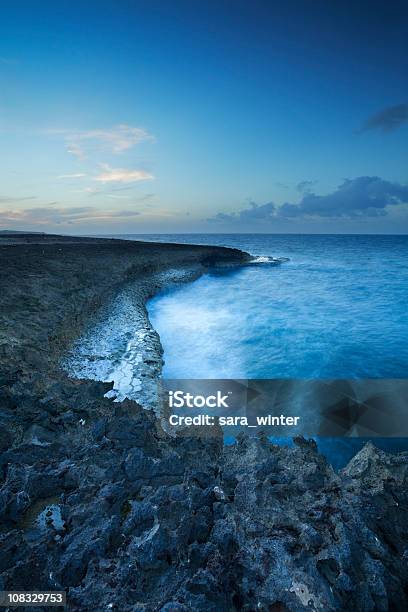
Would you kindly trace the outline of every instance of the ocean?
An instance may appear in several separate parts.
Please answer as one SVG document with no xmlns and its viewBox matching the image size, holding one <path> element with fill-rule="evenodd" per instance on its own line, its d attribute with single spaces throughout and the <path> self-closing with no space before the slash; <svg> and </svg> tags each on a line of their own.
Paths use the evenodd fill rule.
<svg viewBox="0 0 408 612">
<path fill-rule="evenodd" d="M 153 326 L 159 333 L 164 351 L 163 377 L 170 379 L 273 379 L 277 378 L 306 379 L 408 379 L 408 334 L 407 315 L 408 293 L 408 236 L 360 235 L 182 234 L 116 236 L 128 239 L 227 246 L 242 249 L 253 255 L 288 259 L 279 265 L 251 265 L 226 269 L 214 269 L 195 281 L 160 293 L 148 302 L 148 313 Z M 359 438 L 320 438 L 318 442 L 320 449 L 336 468 L 340 468 L 359 450 L 366 440 Z M 400 438 L 377 439 L 374 444 L 388 451 L 408 450 L 408 440 Z"/>
<path fill-rule="evenodd" d="M 213 244 L 240 248 L 256 256 L 286 257 L 290 260 L 278 266 L 247 266 L 228 272 L 213 271 L 194 282 L 156 296 L 148 305 L 150 320 L 160 336 L 164 350 L 165 364 L 163 376 L 167 378 L 407 378 L 408 368 L 408 236 L 316 235 L 208 235 L 149 235 L 150 240 L 188 243 Z"/>
</svg>

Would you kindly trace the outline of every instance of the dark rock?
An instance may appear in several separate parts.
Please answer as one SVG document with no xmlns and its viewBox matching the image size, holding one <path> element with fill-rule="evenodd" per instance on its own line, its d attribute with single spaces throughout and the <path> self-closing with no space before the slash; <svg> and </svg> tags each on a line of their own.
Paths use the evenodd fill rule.
<svg viewBox="0 0 408 612">
<path fill-rule="evenodd" d="M 246 611 L 293 612 L 304 610 L 408 610 L 408 454 L 389 455 L 367 444 L 340 473 L 335 473 L 311 440 L 296 439 L 294 448 L 274 446 L 264 437 L 249 440 L 242 434 L 234 447 L 223 447 L 222 432 L 214 427 L 205 440 L 184 433 L 174 439 L 164 434 L 154 414 L 129 401 L 113 402 L 104 396 L 113 384 L 69 379 L 59 365 L 62 356 L 98 309 L 112 297 L 123 282 L 132 283 L 141 318 L 145 316 L 144 301 L 164 284 L 158 276 L 171 267 L 190 269 L 188 278 L 198 275 L 218 258 L 241 262 L 246 256 L 238 252 L 220 249 L 62 237 L 34 238 L 26 235 L 19 245 L 0 247 L 1 266 L 0 343 L 0 588 L 9 590 L 66 589 L 70 611 L 118 609 L 122 612 Z M 150 389 L 162 364 L 157 336 L 152 330 L 147 339 L 153 355 L 145 357 L 143 388 Z M 62 527 L 57 526 L 45 509 L 59 507 Z M 45 510 L 45 528 L 39 526 L 39 517 Z"/>
</svg>

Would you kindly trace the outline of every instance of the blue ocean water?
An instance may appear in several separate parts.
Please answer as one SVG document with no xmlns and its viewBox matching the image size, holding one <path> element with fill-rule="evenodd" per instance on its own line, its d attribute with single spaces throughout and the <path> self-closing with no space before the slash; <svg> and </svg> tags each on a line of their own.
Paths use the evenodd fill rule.
<svg viewBox="0 0 408 612">
<path fill-rule="evenodd" d="M 162 341 L 165 361 L 163 376 L 169 378 L 408 378 L 408 236 L 316 235 L 195 235 L 150 235 L 151 240 L 190 243 L 213 244 L 240 248 L 254 255 L 287 257 L 291 260 L 278 266 L 247 266 L 228 272 L 215 271 L 202 277 L 196 281 L 155 297 L 148 305 L 150 318 Z"/>
<path fill-rule="evenodd" d="M 164 350 L 165 363 L 163 373 L 164 378 L 294 378 L 298 379 L 323 378 L 408 378 L 408 236 L 324 235 L 217 234 L 119 235 L 127 239 L 227 246 L 242 249 L 255 256 L 269 256 L 290 259 L 279 265 L 252 265 L 223 270 L 215 269 L 194 282 L 160 293 L 148 303 L 148 310 L 152 324 L 159 333 Z M 317 438 L 319 447 L 335 468 L 342 468 L 367 440 L 360 438 Z M 375 445 L 388 451 L 408 450 L 408 438 L 374 438 Z M 291 444 L 290 438 L 274 442 Z"/>
</svg>

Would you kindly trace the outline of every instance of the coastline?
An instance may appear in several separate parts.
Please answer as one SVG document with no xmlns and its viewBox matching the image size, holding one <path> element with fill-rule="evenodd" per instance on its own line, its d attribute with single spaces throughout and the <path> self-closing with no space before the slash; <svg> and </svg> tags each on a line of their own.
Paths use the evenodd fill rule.
<svg viewBox="0 0 408 612">
<path fill-rule="evenodd" d="M 131 286 L 142 328 L 149 333 L 145 356 L 156 355 L 146 378 L 154 379 L 161 366 L 160 344 L 147 319 L 145 301 L 168 283 L 186 281 L 198 276 L 217 260 L 242 263 L 248 256 L 232 249 L 37 235 L 8 235 L 1 247 L 0 440 L 2 481 L 0 494 L 1 548 L 0 576 L 3 589 L 67 590 L 69 610 L 115 610 L 182 611 L 286 610 L 405 609 L 408 578 L 406 567 L 408 454 L 388 455 L 368 445 L 339 473 L 335 473 L 311 440 L 295 439 L 295 448 L 277 447 L 262 437 L 247 439 L 242 435 L 234 447 L 224 447 L 221 430 L 208 439 L 165 436 L 154 413 L 129 400 L 115 403 L 105 396 L 112 384 L 69 378 L 60 367 L 60 359 L 93 318 L 125 286 Z M 372 576 L 362 585 L 361 574 Z"/>
<path fill-rule="evenodd" d="M 19 233 L 14 235 L 6 233 L 0 236 L 0 253 L 2 268 L 0 282 L 4 288 L 1 313 L 3 329 L 13 326 L 0 340 L 0 351 L 3 361 L 18 361 L 23 365 L 55 370 L 64 352 L 83 331 L 94 315 L 115 296 L 122 287 L 131 282 L 135 282 L 134 298 L 140 311 L 141 317 L 147 319 L 145 302 L 169 283 L 184 282 L 199 276 L 216 261 L 240 263 L 248 259 L 249 255 L 236 249 L 129 241 L 123 240 Z M 146 320 L 144 324 L 152 329 Z M 11 336 L 13 344 L 8 344 Z"/>
<path fill-rule="evenodd" d="M 63 358 L 62 365 L 68 374 L 74 378 L 113 381 L 121 378 L 121 388 L 126 382 L 132 389 L 131 398 L 136 400 L 144 408 L 157 411 L 157 381 L 162 374 L 163 358 L 163 349 L 159 335 L 152 325 L 148 313 L 147 304 L 150 299 L 159 293 L 196 280 L 209 269 L 206 264 L 199 261 L 190 261 L 191 254 L 187 251 L 187 258 L 179 263 L 169 261 L 160 269 L 128 278 L 117 289 L 116 293 L 95 312 L 84 331 Z M 101 353 L 104 349 L 108 352 L 111 344 L 121 345 L 123 353 L 122 364 L 116 368 L 108 367 L 102 375 L 101 370 Z M 237 252 L 233 259 L 221 257 L 218 261 L 240 265 L 246 261 L 246 254 L 241 255 Z M 114 387 L 108 396 L 118 401 L 123 401 L 128 396 Z M 117 319 L 125 319 L 127 323 L 123 322 L 119 331 L 117 325 Z M 139 384 L 139 388 L 135 394 L 134 384 Z M 131 372 L 127 368 L 130 361 L 132 365 Z"/>
</svg>

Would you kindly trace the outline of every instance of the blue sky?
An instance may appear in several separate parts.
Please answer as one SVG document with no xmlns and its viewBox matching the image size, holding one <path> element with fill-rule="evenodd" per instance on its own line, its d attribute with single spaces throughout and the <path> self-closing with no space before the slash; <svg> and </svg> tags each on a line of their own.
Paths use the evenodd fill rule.
<svg viewBox="0 0 408 612">
<path fill-rule="evenodd" d="M 0 29 L 0 227 L 69 233 L 171 232 L 404 232 L 408 229 L 408 11 L 406 2 L 272 1 L 152 1 L 23 2 L 18 0 L 3 7 Z"/>
</svg>

